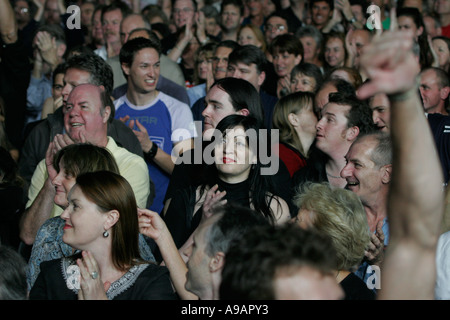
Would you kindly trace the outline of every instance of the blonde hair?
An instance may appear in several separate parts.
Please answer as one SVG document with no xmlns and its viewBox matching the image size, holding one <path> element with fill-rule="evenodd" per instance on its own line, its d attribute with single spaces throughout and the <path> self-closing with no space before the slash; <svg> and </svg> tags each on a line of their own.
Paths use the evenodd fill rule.
<svg viewBox="0 0 450 320">
<path fill-rule="evenodd" d="M 272 123 L 274 129 L 279 129 L 279 135 L 280 141 L 293 146 L 295 148 L 306 158 L 308 156 L 305 152 L 304 148 L 297 133 L 289 120 L 289 114 L 293 113 L 296 114 L 302 110 L 313 110 L 314 102 L 314 94 L 310 92 L 296 92 L 281 98 L 276 104 L 273 113 L 273 118 Z"/>
<path fill-rule="evenodd" d="M 260 28 L 250 24 L 246 24 L 248 25 L 244 25 L 239 28 L 238 35 L 240 34 L 243 29 L 247 28 L 251 30 L 253 30 L 252 31 L 256 38 L 261 44 L 261 48 L 260 49 L 265 53 L 267 50 L 267 44 L 263 33 Z"/>
<path fill-rule="evenodd" d="M 370 234 L 366 214 L 363 206 L 358 196 L 354 193 L 345 189 L 331 187 L 328 183 L 306 183 L 294 198 L 294 203 L 298 208 L 308 210 L 312 221 L 313 228 L 322 233 L 328 235 L 331 239 L 337 255 L 337 270 L 346 270 L 353 271 L 362 261 L 364 257 L 364 253 L 370 241 Z"/>
</svg>

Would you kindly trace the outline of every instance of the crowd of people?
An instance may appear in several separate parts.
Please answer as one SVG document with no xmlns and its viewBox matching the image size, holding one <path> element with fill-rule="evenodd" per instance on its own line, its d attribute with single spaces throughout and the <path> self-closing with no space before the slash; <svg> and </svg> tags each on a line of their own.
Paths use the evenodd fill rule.
<svg viewBox="0 0 450 320">
<path fill-rule="evenodd" d="M 255 300 L 335 299 L 356 300 L 397 299 L 450 299 L 450 194 L 447 190 L 450 173 L 450 0 L 441 0 L 160 0 L 0 0 L 0 197 L 0 299 L 63 300 Z"/>
</svg>

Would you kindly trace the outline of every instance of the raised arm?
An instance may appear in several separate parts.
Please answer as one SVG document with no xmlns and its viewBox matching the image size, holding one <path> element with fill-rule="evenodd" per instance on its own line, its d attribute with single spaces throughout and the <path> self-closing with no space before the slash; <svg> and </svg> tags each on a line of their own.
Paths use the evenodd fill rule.
<svg viewBox="0 0 450 320">
<path fill-rule="evenodd" d="M 185 289 L 186 275 L 188 270 L 186 265 L 179 253 L 177 248 L 170 233 L 161 217 L 155 212 L 145 209 L 138 209 L 139 223 L 140 233 L 154 239 L 160 250 L 165 265 L 169 270 L 172 283 L 181 299 L 186 300 L 198 300 L 198 297 Z"/>
<path fill-rule="evenodd" d="M 418 93 L 418 85 L 416 78 L 419 72 L 419 65 L 411 50 L 412 44 L 411 37 L 402 32 L 386 32 L 372 43 L 364 53 L 361 62 L 372 82 L 362 87 L 358 93 L 362 99 L 378 92 L 383 92 L 389 95 L 391 104 L 391 132 L 393 147 L 393 171 L 388 203 L 388 217 L 390 232 L 390 241 L 381 271 L 381 289 L 379 295 L 379 299 L 433 299 L 436 273 L 435 262 L 435 253 L 444 208 L 443 178 L 435 145 Z"/>
<path fill-rule="evenodd" d="M 0 0 L 0 32 L 2 39 L 5 44 L 11 44 L 16 42 L 18 38 L 18 34 L 17 32 L 18 28 L 17 23 L 15 19 L 15 15 L 9 0 Z"/>
<path fill-rule="evenodd" d="M 32 179 L 29 194 L 29 205 L 23 214 L 20 221 L 20 237 L 22 241 L 28 245 L 32 245 L 39 229 L 47 219 L 51 218 L 52 210 L 54 206 L 54 198 L 56 193 L 56 189 L 52 182 L 57 173 L 53 166 L 53 157 L 56 151 L 52 141 L 47 149 L 45 161 L 40 162 L 37 167 Z"/>
</svg>

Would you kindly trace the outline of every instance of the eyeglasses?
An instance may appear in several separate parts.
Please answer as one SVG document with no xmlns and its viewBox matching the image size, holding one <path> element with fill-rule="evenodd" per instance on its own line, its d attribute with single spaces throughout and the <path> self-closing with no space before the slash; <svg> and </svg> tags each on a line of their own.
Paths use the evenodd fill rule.
<svg viewBox="0 0 450 320">
<path fill-rule="evenodd" d="M 278 31 L 280 32 L 285 30 L 286 29 L 284 25 L 271 25 L 269 24 L 265 26 L 265 30 L 268 31 Z"/>
<path fill-rule="evenodd" d="M 21 13 L 28 13 L 29 11 L 29 9 L 27 8 L 21 7 L 23 8 L 19 7 L 15 7 L 15 10 Z"/>
<path fill-rule="evenodd" d="M 195 11 L 191 8 L 185 7 L 186 8 L 179 9 L 175 9 L 173 10 L 173 14 L 180 14 L 181 12 L 186 13 L 190 13 L 188 12 Z"/>
</svg>

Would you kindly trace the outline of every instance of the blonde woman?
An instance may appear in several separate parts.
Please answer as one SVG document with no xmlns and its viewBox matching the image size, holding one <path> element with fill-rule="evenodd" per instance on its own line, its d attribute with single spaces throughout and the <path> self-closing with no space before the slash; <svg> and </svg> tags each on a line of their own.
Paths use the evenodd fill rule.
<svg viewBox="0 0 450 320">
<path fill-rule="evenodd" d="M 313 110 L 314 94 L 310 92 L 296 92 L 281 98 L 277 103 L 274 109 L 273 116 L 273 129 L 279 129 L 279 135 L 278 154 L 280 158 L 286 166 L 291 176 L 298 170 L 305 166 L 310 150 L 315 138 L 316 132 L 316 125 L 318 120 Z"/>
<path fill-rule="evenodd" d="M 370 232 L 364 208 L 358 196 L 349 190 L 331 187 L 328 183 L 306 183 L 294 198 L 294 203 L 299 209 L 297 217 L 292 220 L 303 229 L 314 229 L 330 238 L 337 255 L 335 274 L 336 281 L 340 283 L 345 293 L 345 300 L 375 300 L 375 295 L 359 277 L 353 273 L 361 263 L 365 255 L 365 251 L 370 243 Z"/>
<path fill-rule="evenodd" d="M 249 24 L 241 27 L 238 32 L 238 41 L 237 41 L 239 45 L 253 45 L 259 48 L 265 53 L 266 53 L 267 49 L 267 45 L 263 34 L 260 28 L 257 27 Z"/>
</svg>

